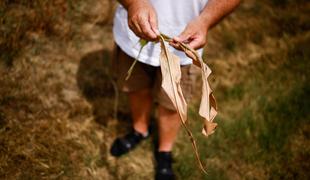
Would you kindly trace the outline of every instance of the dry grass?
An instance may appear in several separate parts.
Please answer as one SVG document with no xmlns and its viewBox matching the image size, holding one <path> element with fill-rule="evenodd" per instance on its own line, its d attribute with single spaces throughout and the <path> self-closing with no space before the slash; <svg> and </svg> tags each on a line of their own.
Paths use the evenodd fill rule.
<svg viewBox="0 0 310 180">
<path fill-rule="evenodd" d="M 145 142 L 128 156 L 116 159 L 109 155 L 108 150 L 113 138 L 124 133 L 129 126 L 128 110 L 125 98 L 121 97 L 118 120 L 113 119 L 113 105 L 115 94 L 108 69 L 111 57 L 113 45 L 111 30 L 111 11 L 114 4 L 109 5 L 109 1 L 67 1 L 63 0 L 51 1 L 38 0 L 32 1 L 15 0 L 0 2 L 0 126 L 0 179 L 149 179 L 153 176 L 152 147 L 151 139 Z M 194 112 L 196 109 L 195 104 L 190 108 L 191 126 L 197 138 L 202 157 L 209 169 L 209 175 L 205 176 L 199 172 L 188 138 L 184 132 L 180 134 L 174 153 L 176 159 L 175 168 L 180 179 L 309 179 L 309 105 L 309 25 L 307 13 L 310 4 L 306 1 L 281 1 L 281 7 L 278 0 L 260 2 L 248 0 L 231 16 L 210 32 L 206 56 L 213 73 L 211 82 L 220 107 L 218 119 L 219 127 L 216 133 L 206 140 L 200 133 L 201 127 Z"/>
</svg>

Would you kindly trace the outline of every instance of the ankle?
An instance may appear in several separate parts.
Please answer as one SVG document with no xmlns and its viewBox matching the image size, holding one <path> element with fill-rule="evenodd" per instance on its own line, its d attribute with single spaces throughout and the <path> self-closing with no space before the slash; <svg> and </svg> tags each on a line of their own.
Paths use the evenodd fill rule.
<svg viewBox="0 0 310 180">
<path fill-rule="evenodd" d="M 171 152 L 172 150 L 173 144 L 169 143 L 160 143 L 158 148 L 158 152 Z"/>
<path fill-rule="evenodd" d="M 149 133 L 147 125 L 146 127 L 138 126 L 134 125 L 133 127 L 134 131 L 135 131 L 141 134 L 145 137 L 146 137 L 150 134 Z"/>
</svg>

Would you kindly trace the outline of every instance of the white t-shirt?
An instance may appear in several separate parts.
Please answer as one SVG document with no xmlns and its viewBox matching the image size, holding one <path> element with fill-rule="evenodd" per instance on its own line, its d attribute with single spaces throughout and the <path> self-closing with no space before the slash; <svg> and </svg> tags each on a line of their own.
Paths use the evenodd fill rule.
<svg viewBox="0 0 310 180">
<path fill-rule="evenodd" d="M 149 0 L 152 5 L 157 13 L 158 21 L 158 27 L 160 32 L 169 36 L 170 37 L 174 37 L 179 35 L 184 29 L 189 22 L 193 19 L 198 16 L 206 4 L 208 0 Z M 115 41 L 118 46 L 128 55 L 134 58 L 137 58 L 140 49 L 139 38 L 129 29 L 126 9 L 123 6 L 119 5 L 115 13 L 113 31 Z M 159 58 L 160 50 L 160 44 L 156 42 L 156 44 L 149 42 L 143 49 L 138 60 L 138 61 L 154 66 L 160 66 Z M 175 54 L 180 57 L 181 65 L 191 64 L 192 62 L 184 53 L 173 48 L 174 47 L 169 47 L 169 50 Z M 197 51 L 202 55 L 202 48 Z"/>
</svg>

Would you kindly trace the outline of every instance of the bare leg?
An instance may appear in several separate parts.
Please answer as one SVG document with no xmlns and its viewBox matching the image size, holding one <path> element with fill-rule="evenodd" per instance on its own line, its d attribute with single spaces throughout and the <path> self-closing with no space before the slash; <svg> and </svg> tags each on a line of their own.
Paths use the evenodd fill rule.
<svg viewBox="0 0 310 180">
<path fill-rule="evenodd" d="M 151 111 L 152 103 L 152 97 L 151 90 L 147 89 L 143 90 L 129 93 L 129 99 L 132 116 L 133 122 L 133 126 L 135 130 L 145 135 L 146 134 L 148 130 L 149 120 L 149 116 Z"/>
<path fill-rule="evenodd" d="M 171 151 L 178 132 L 180 128 L 181 124 L 180 118 L 177 112 L 175 111 L 168 110 L 168 109 L 164 107 L 159 105 L 158 110 L 158 117 L 159 115 L 158 121 L 159 141 L 159 151 L 163 151 L 167 152 Z"/>
</svg>

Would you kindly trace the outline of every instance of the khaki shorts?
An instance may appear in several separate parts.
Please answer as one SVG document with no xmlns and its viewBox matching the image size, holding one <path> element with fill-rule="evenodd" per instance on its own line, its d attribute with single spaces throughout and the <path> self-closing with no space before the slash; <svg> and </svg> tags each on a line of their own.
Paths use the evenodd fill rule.
<svg viewBox="0 0 310 180">
<path fill-rule="evenodd" d="M 125 79 L 127 75 L 128 70 L 134 61 L 134 59 L 126 54 L 117 46 L 115 48 L 113 63 L 112 64 L 119 88 L 124 92 L 128 93 L 146 89 L 150 89 L 153 94 L 154 101 L 160 105 L 170 110 L 176 111 L 171 101 L 167 95 L 161 87 L 162 78 L 161 71 L 160 67 L 156 67 L 139 62 L 137 62 L 134 68 L 130 77 L 127 81 Z M 181 71 L 182 75 L 181 80 L 181 85 L 184 97 L 188 103 L 191 98 L 193 89 L 193 83 L 195 79 L 195 72 L 191 70 L 192 65 L 181 66 Z"/>
</svg>

